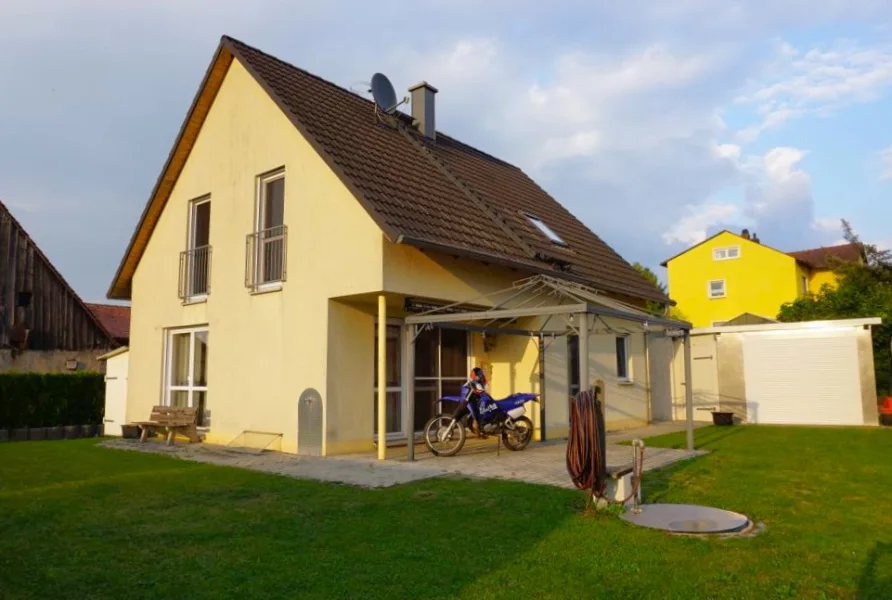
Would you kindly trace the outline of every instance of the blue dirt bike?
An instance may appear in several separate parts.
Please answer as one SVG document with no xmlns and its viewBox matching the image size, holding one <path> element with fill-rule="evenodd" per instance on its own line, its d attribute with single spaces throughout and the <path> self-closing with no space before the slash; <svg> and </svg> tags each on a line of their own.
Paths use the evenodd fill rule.
<svg viewBox="0 0 892 600">
<path fill-rule="evenodd" d="M 469 381 L 461 387 L 462 396 L 445 396 L 440 400 L 458 402 L 458 406 L 452 414 L 437 414 L 425 424 L 423 433 L 426 446 L 435 456 L 453 456 L 461 450 L 466 440 L 468 429 L 475 429 L 479 435 L 500 435 L 506 447 L 514 451 L 523 450 L 529 443 L 533 435 L 533 425 L 530 419 L 524 415 L 526 411 L 525 404 L 531 401 L 538 401 L 538 393 L 515 393 L 501 400 L 495 400 L 487 393 L 482 385 L 474 381 Z"/>
</svg>

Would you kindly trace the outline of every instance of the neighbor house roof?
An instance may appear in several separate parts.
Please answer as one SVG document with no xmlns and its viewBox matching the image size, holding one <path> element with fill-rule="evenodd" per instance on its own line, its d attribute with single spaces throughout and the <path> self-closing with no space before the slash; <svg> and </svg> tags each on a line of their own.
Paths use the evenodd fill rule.
<svg viewBox="0 0 892 600">
<path fill-rule="evenodd" d="M 862 256 L 861 248 L 858 244 L 852 243 L 823 247 L 799 251 L 788 253 L 793 257 L 813 269 L 825 269 L 830 268 L 830 261 L 831 257 L 842 261 L 851 262 L 857 262 Z"/>
<path fill-rule="evenodd" d="M 726 233 L 745 241 L 750 242 L 791 257 L 806 266 L 813 269 L 829 269 L 828 258 L 833 257 L 846 261 L 857 261 L 861 254 L 861 250 L 858 244 L 845 244 L 799 251 L 785 252 L 764 244 L 742 236 L 729 230 L 724 229 L 662 262 L 661 266 L 666 267 L 669 262 L 712 240 L 720 235 Z"/>
<path fill-rule="evenodd" d="M 371 101 L 224 35 L 174 147 L 143 214 L 108 294 L 112 298 L 129 298 L 133 273 L 176 180 L 232 60 L 238 60 L 263 88 L 353 194 L 391 242 L 478 259 L 533 272 L 543 272 L 635 298 L 668 302 L 669 298 L 518 168 L 437 131 L 435 142 L 420 135 L 408 116 L 401 113 L 391 124 L 378 119 Z M 551 242 L 523 214 L 529 212 L 543 221 L 567 243 L 566 247 Z"/>
<path fill-rule="evenodd" d="M 128 306 L 88 303 L 85 304 L 104 327 L 118 342 L 126 344 L 129 339 L 130 319 L 130 307 Z"/>
</svg>

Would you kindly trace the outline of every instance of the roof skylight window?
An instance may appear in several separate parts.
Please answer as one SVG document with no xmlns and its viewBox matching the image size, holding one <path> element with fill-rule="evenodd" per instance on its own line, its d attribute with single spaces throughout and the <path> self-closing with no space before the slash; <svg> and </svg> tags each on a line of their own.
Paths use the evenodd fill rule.
<svg viewBox="0 0 892 600">
<path fill-rule="evenodd" d="M 567 246 L 567 243 L 559 236 L 539 218 L 526 212 L 525 215 L 533 225 L 551 241 L 562 246 Z"/>
</svg>

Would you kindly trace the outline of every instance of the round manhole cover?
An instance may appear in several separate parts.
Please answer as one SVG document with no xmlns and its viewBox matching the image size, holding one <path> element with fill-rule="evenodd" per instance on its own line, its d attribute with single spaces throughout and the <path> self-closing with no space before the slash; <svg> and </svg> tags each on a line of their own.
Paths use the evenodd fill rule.
<svg viewBox="0 0 892 600">
<path fill-rule="evenodd" d="M 660 529 L 676 533 L 729 533 L 743 530 L 749 524 L 749 519 L 741 514 L 716 508 L 693 505 L 671 504 L 647 504 L 641 506 L 638 515 L 631 511 L 623 512 L 622 519 L 634 524 L 646 527 Z"/>
</svg>

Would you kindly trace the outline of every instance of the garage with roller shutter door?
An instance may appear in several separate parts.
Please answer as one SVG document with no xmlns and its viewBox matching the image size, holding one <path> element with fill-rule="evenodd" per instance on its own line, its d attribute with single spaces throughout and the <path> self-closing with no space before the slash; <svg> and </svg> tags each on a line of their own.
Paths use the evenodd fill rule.
<svg viewBox="0 0 892 600">
<path fill-rule="evenodd" d="M 715 393 L 720 409 L 736 413 L 739 419 L 754 424 L 845 425 L 878 425 L 876 386 L 874 371 L 871 326 L 881 324 L 880 319 L 854 319 L 850 320 L 734 326 L 692 330 L 692 336 L 706 338 L 714 347 L 716 382 L 694 382 L 696 389 L 708 383 L 716 386 Z"/>
</svg>

